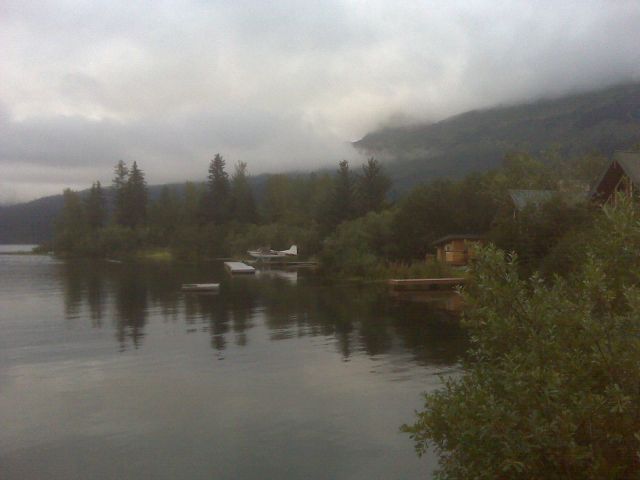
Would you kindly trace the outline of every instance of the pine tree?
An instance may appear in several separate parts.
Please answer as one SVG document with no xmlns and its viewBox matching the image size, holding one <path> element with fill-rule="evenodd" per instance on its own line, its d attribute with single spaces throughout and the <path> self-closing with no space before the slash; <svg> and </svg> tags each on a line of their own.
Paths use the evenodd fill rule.
<svg viewBox="0 0 640 480">
<path fill-rule="evenodd" d="M 175 193 L 171 188 L 166 185 L 161 188 L 160 194 L 156 201 L 151 204 L 148 213 L 148 223 L 155 233 L 157 241 L 164 245 L 168 245 L 174 233 L 181 224 L 185 224 L 181 215 L 182 205 Z"/>
<path fill-rule="evenodd" d="M 113 179 L 114 203 L 114 223 L 121 225 L 126 225 L 129 223 L 128 218 L 128 213 L 127 209 L 129 203 L 127 198 L 129 189 L 127 188 L 129 175 L 129 170 L 124 161 L 120 160 L 116 165 L 114 170 L 115 176 Z"/>
<path fill-rule="evenodd" d="M 66 188 L 63 192 L 63 207 L 61 212 L 55 221 L 54 250 L 58 252 L 69 253 L 77 251 L 79 246 L 83 244 L 83 239 L 87 231 L 87 227 L 85 207 L 78 193 Z"/>
<path fill-rule="evenodd" d="M 344 160 L 339 163 L 339 168 L 335 178 L 333 198 L 331 199 L 330 212 L 330 221 L 332 228 L 347 220 L 354 218 L 355 214 L 355 180 L 351 171 L 347 160 Z"/>
<path fill-rule="evenodd" d="M 137 167 L 135 160 L 130 171 L 126 187 L 127 194 L 126 199 L 128 214 L 127 226 L 135 228 L 146 223 L 147 207 L 148 201 L 146 183 L 143 171 Z"/>
<path fill-rule="evenodd" d="M 239 162 L 236 166 L 231 181 L 231 199 L 233 216 L 234 220 L 243 223 L 254 223 L 257 219 L 257 215 L 256 206 L 251 187 L 248 181 L 247 170 L 247 164 L 244 162 Z"/>
<path fill-rule="evenodd" d="M 371 211 L 377 212 L 381 210 L 385 203 L 387 195 L 391 185 L 391 181 L 388 176 L 384 173 L 382 165 L 372 157 L 362 167 L 362 176 L 358 179 L 357 186 L 357 192 L 358 214 L 363 215 Z"/>
<path fill-rule="evenodd" d="M 214 223 L 219 224 L 225 223 L 229 219 L 230 187 L 228 175 L 225 171 L 225 161 L 220 154 L 216 154 L 213 160 L 210 162 L 208 179 L 209 195 L 208 201 L 211 211 L 211 219 Z"/>
<path fill-rule="evenodd" d="M 85 207 L 87 219 L 87 222 L 90 228 L 94 230 L 102 228 L 105 224 L 107 212 L 106 209 L 106 201 L 100 182 L 98 181 L 93 183 L 88 196 L 85 202 Z"/>
</svg>

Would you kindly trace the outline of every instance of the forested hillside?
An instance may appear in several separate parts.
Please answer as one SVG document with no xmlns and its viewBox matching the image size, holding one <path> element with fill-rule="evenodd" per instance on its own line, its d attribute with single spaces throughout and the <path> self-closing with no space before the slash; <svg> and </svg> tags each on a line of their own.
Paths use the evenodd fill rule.
<svg viewBox="0 0 640 480">
<path fill-rule="evenodd" d="M 49 240 L 52 235 L 52 227 L 54 218 L 58 215 L 63 205 L 63 198 L 61 194 L 38 199 L 30 202 L 6 206 L 0 206 L 0 244 L 37 244 Z"/>
<path fill-rule="evenodd" d="M 367 155 L 390 160 L 389 171 L 397 189 L 404 190 L 420 181 L 440 177 L 461 177 L 472 171 L 481 171 L 499 165 L 505 154 L 511 151 L 524 151 L 544 161 L 545 156 L 568 158 L 591 153 L 609 155 L 615 150 L 627 148 L 640 142 L 640 84 L 632 84 L 561 98 L 514 106 L 467 112 L 437 123 L 387 128 L 369 134 L 353 145 Z"/>
</svg>

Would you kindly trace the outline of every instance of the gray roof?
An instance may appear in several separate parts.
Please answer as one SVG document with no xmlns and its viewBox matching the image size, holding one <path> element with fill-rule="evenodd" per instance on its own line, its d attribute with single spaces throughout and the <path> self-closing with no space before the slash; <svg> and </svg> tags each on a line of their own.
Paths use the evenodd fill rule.
<svg viewBox="0 0 640 480">
<path fill-rule="evenodd" d="M 539 206 L 552 198 L 558 192 L 551 190 L 509 190 L 509 195 L 517 210 L 522 210 L 530 205 Z"/>
<path fill-rule="evenodd" d="M 619 152 L 614 156 L 614 160 L 617 161 L 624 170 L 627 175 L 636 185 L 640 184 L 640 152 Z"/>
<path fill-rule="evenodd" d="M 485 235 L 475 234 L 451 234 L 440 238 L 432 243 L 433 246 L 437 246 L 448 242 L 452 240 L 480 240 L 485 238 Z"/>
<path fill-rule="evenodd" d="M 625 173 L 631 180 L 636 185 L 640 186 L 640 152 L 621 151 L 616 153 L 611 161 L 607 165 L 590 192 L 591 197 L 595 196 L 598 192 L 598 189 L 608 172 L 614 162 L 618 163 Z"/>
</svg>

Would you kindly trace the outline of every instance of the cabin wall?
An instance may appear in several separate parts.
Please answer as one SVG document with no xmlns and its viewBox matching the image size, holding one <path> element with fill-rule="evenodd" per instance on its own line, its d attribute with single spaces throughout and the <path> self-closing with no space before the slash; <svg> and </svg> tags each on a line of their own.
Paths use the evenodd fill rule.
<svg viewBox="0 0 640 480">
<path fill-rule="evenodd" d="M 455 239 L 441 246 L 437 247 L 437 254 L 436 256 L 438 260 L 453 266 L 463 266 L 468 264 L 476 255 L 477 247 L 481 245 L 482 241 L 475 240 Z"/>
</svg>

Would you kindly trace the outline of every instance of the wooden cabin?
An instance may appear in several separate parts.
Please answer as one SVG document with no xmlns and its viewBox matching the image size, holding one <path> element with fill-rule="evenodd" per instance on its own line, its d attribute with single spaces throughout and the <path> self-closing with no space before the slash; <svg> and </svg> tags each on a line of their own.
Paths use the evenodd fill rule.
<svg viewBox="0 0 640 480">
<path fill-rule="evenodd" d="M 604 203 L 610 202 L 614 204 L 619 193 L 626 197 L 631 198 L 640 192 L 640 152 L 617 152 L 607 166 L 590 192 L 590 198 L 597 202 Z"/>
<path fill-rule="evenodd" d="M 459 235 L 448 235 L 437 240 L 433 244 L 436 248 L 436 257 L 438 261 L 454 266 L 463 266 L 468 264 L 475 256 L 475 247 L 481 246 L 484 242 L 484 238 L 482 235 L 470 234 L 461 234 Z"/>
</svg>

